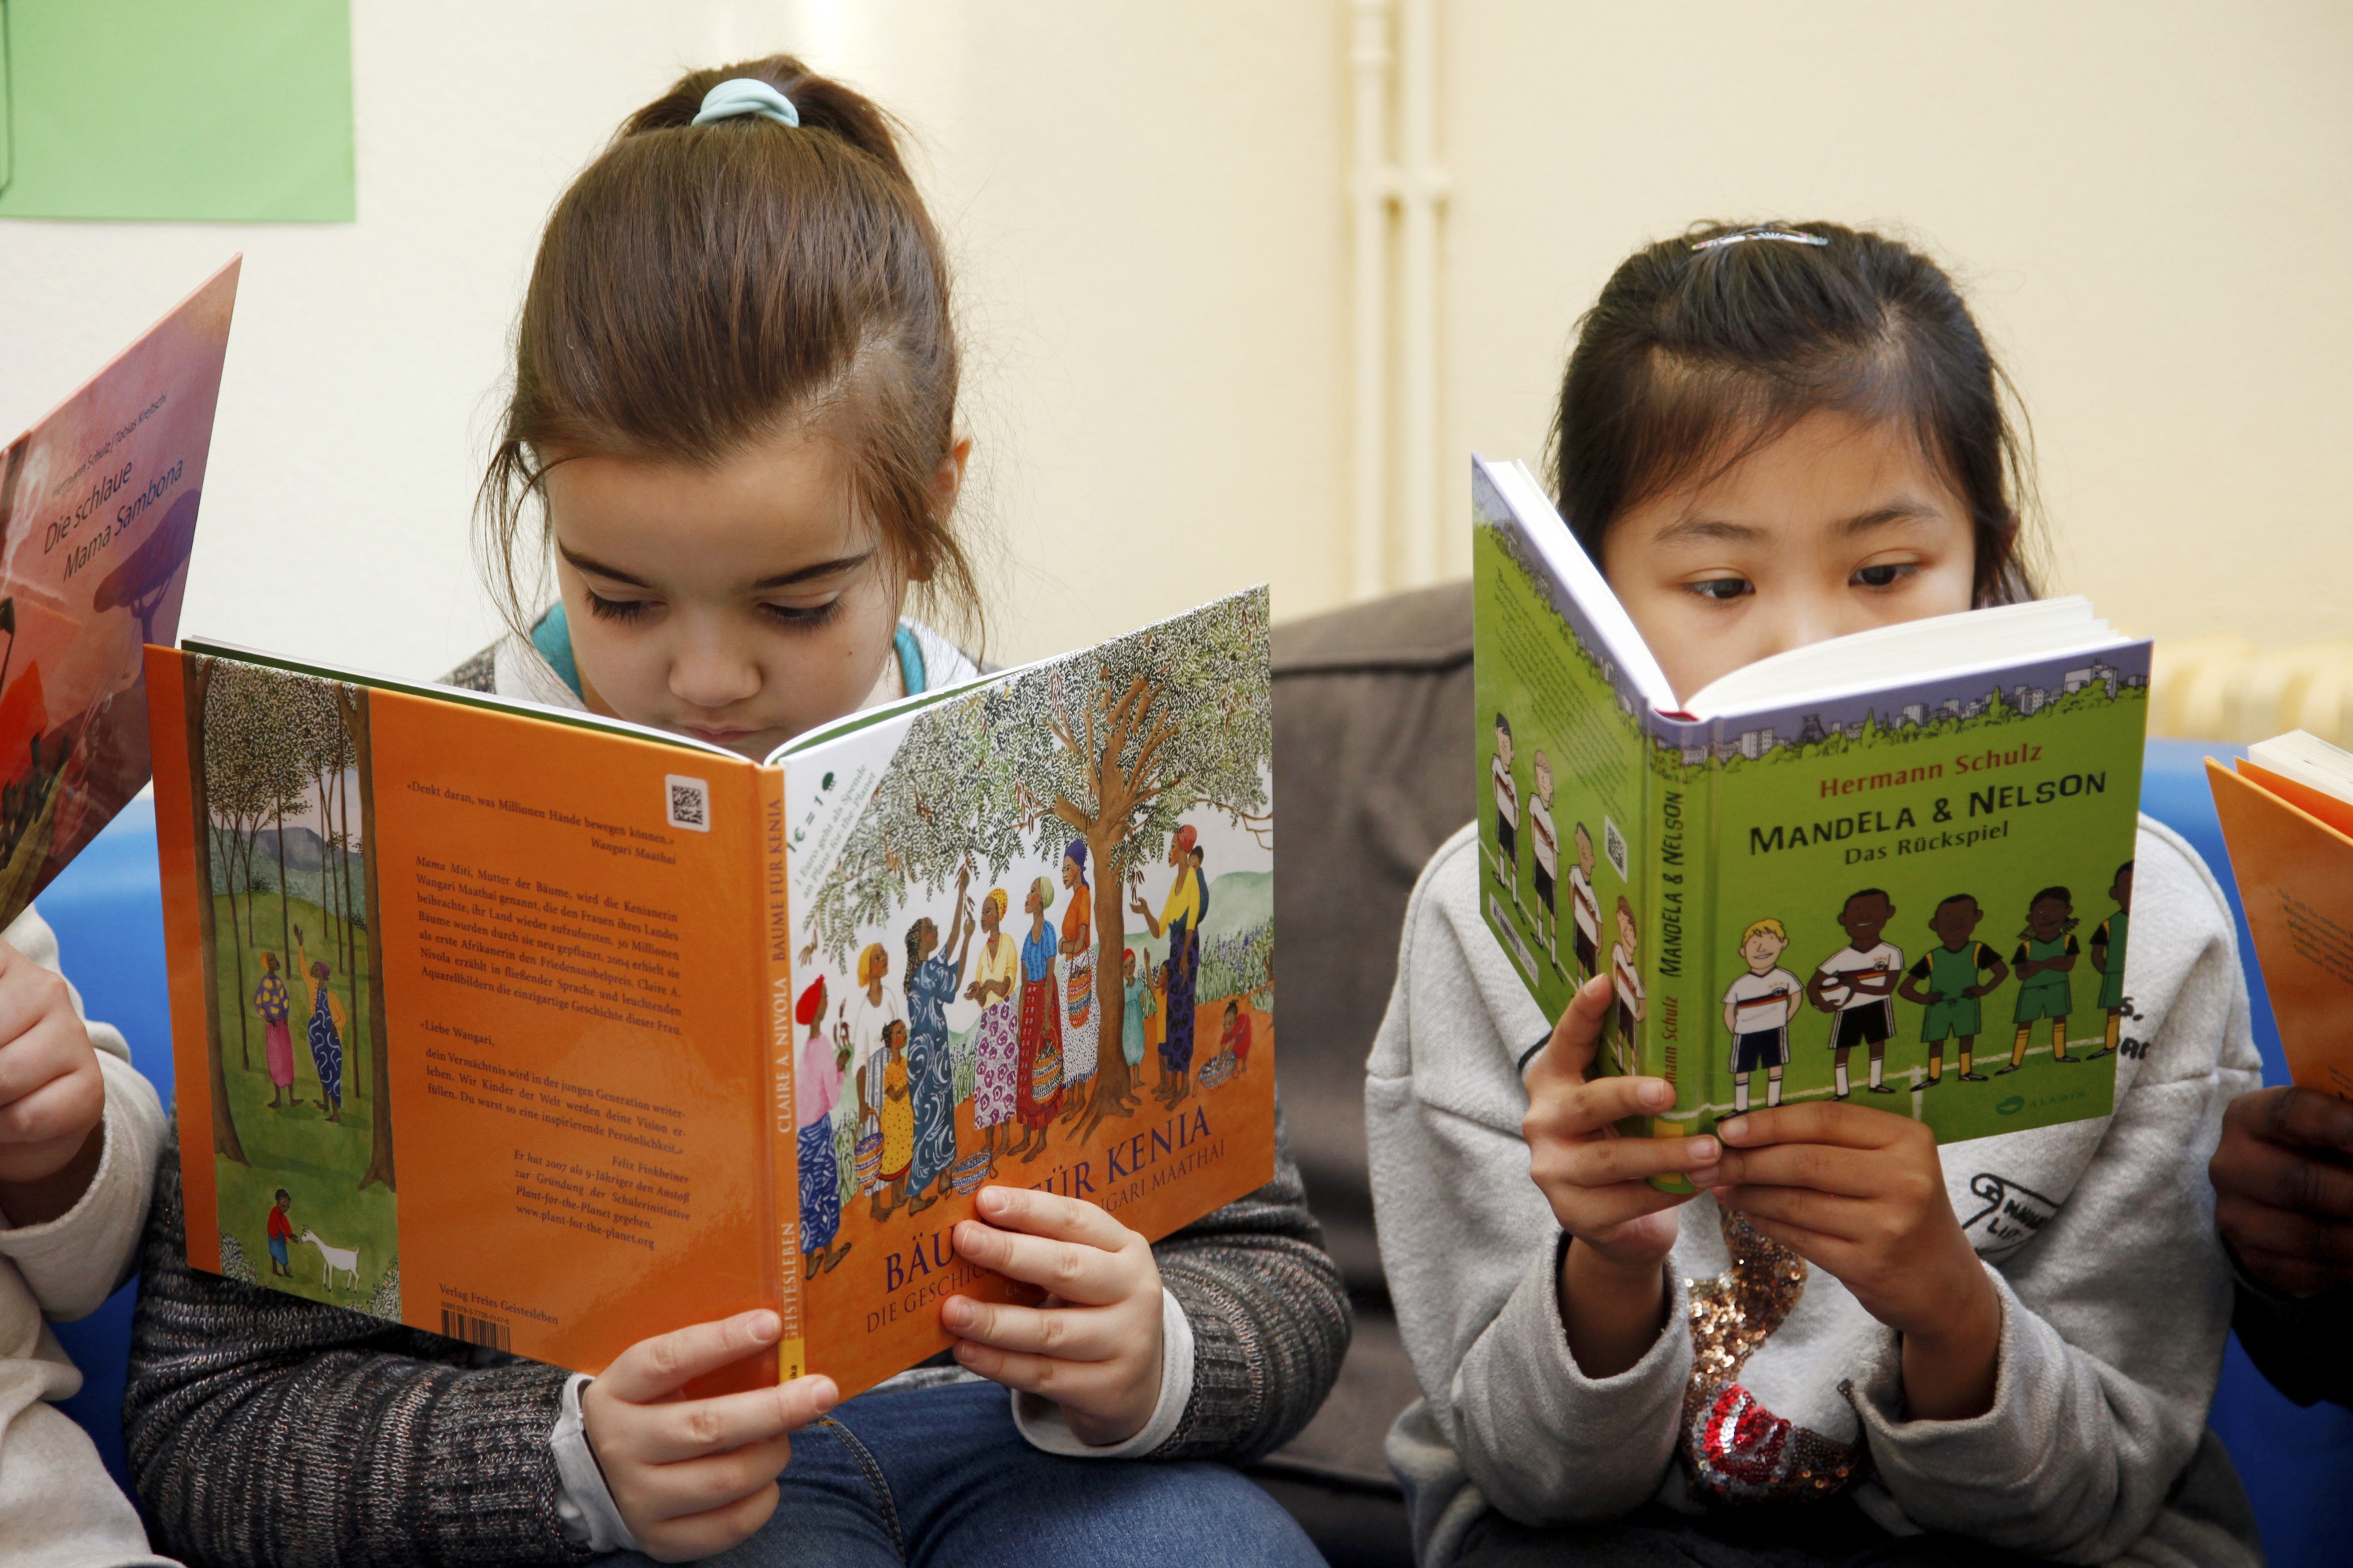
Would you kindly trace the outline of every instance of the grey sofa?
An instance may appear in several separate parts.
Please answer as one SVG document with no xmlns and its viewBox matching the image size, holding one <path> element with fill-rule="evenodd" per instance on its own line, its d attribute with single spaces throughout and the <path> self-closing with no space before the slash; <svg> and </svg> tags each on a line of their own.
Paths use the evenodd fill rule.
<svg viewBox="0 0 2353 1568">
<path fill-rule="evenodd" d="M 1381 1440 L 1394 1416 L 1419 1394 L 1394 1323 L 1374 1232 L 1363 1114 L 1364 1064 L 1390 993 L 1405 905 L 1419 871 L 1440 842 L 1473 816 L 1471 588 L 1461 582 L 1276 626 L 1273 636 L 1277 839 L 1276 912 L 1282 1014 L 1276 1068 L 1292 1137 L 1312 1203 L 1342 1269 L 1357 1314 L 1355 1337 L 1335 1391 L 1306 1431 L 1257 1468 L 1257 1479 L 1302 1521 L 1335 1568 L 1401 1568 L 1411 1560 L 1402 1500 L 1381 1457 Z"/>
</svg>

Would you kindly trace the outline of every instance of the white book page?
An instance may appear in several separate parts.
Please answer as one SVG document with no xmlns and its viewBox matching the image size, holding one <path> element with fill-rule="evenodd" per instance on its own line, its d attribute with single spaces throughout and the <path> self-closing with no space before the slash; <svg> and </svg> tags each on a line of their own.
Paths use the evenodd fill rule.
<svg viewBox="0 0 2353 1568">
<path fill-rule="evenodd" d="M 2275 773 L 2353 805 L 2353 754 L 2300 729 L 2250 746 L 2250 760 Z"/>
<path fill-rule="evenodd" d="M 2116 634 L 2080 595 L 1968 611 L 1882 626 L 1785 651 L 1732 671 L 1694 695 L 1685 709 L 1696 717 L 1708 718 L 1896 687 L 1919 679 L 2126 646 L 2131 640 Z"/>
</svg>

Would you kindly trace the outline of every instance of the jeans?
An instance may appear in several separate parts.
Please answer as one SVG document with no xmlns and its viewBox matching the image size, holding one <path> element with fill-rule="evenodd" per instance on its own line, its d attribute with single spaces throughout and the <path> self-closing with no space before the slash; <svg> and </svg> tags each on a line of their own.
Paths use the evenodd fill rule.
<svg viewBox="0 0 2353 1568">
<path fill-rule="evenodd" d="M 1322 1568 L 1323 1560 L 1299 1526 L 1271 1498 L 1230 1467 L 1205 1461 L 1099 1460 L 1057 1457 L 1030 1447 L 1013 1424 L 1008 1393 L 996 1384 L 978 1382 L 860 1395 L 796 1435 L 776 1514 L 753 1538 L 706 1562 L 713 1568 L 895 1568 L 902 1564 L 951 1568 L 1105 1568 L 1109 1564 L 1195 1568 Z M 598 1558 L 597 1568 L 649 1568 L 649 1560 L 631 1552 Z"/>
</svg>

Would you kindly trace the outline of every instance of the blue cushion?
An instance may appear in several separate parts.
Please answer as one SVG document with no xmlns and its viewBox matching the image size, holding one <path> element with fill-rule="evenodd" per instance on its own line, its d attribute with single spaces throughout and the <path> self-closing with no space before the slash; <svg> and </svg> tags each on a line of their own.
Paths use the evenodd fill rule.
<svg viewBox="0 0 2353 1568">
<path fill-rule="evenodd" d="M 58 933 L 67 967 L 92 1014 L 123 1029 L 138 1066 L 170 1100 L 172 1062 L 152 804 L 134 801 L 43 895 L 38 906 Z M 2331 1405 L 2300 1409 L 2271 1388 L 2232 1340 L 2229 1347 L 2211 1423 L 2231 1451 L 2262 1523 L 2267 1552 L 2276 1568 L 2305 1568 L 2340 1562 L 2343 1542 L 2353 1538 L 2353 1490 L 2337 1483 L 2353 1475 L 2353 1413 Z M 2202 767 L 2204 756 L 2242 753 L 2243 748 L 2160 739 L 2147 743 L 2143 808 L 2183 835 L 2211 867 L 2232 902 L 2253 1004 L 2254 1028 L 2267 1082 L 2287 1081 L 2275 1026 L 2254 960 Z M 85 1373 L 84 1389 L 63 1407 L 86 1428 L 127 1490 L 120 1414 L 135 1284 L 119 1292 L 90 1318 L 58 1328 L 59 1338 Z"/>
</svg>

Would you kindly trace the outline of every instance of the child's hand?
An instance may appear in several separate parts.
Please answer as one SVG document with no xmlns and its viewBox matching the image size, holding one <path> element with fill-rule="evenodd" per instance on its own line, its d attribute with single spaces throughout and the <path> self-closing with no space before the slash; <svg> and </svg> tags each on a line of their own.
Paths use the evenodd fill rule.
<svg viewBox="0 0 2353 1568">
<path fill-rule="evenodd" d="M 682 1398 L 684 1384 L 755 1354 L 772 1352 L 782 1327 L 776 1313 L 762 1310 L 650 1338 L 631 1346 L 582 1392 L 581 1405 L 586 1434 L 620 1516 L 644 1553 L 661 1562 L 689 1561 L 716 1554 L 747 1539 L 769 1519 L 778 1502 L 776 1478 L 790 1458 L 790 1434 L 830 1410 L 839 1397 L 833 1382 L 823 1375 L 706 1399 Z"/>
<path fill-rule="evenodd" d="M 1716 1129 L 1725 1147 L 1714 1194 L 1722 1205 L 1745 1215 L 1756 1228 L 1841 1280 L 1870 1314 L 1901 1334 L 1907 1410 L 1914 1419 L 1957 1419 L 1981 1414 L 1992 1405 L 2000 1314 L 1999 1299 L 1951 1209 L 1934 1136 L 1925 1124 L 1894 1114 L 1850 1105 L 1816 1103 L 1762 1110 L 1724 1121 Z"/>
<path fill-rule="evenodd" d="M 976 1205 L 982 1218 L 959 1223 L 953 1238 L 959 1256 L 1010 1279 L 1043 1287 L 1050 1293 L 1039 1308 L 988 1303 L 953 1295 L 943 1305 L 943 1324 L 959 1338 L 955 1355 L 964 1367 L 1014 1389 L 1033 1393 L 1059 1404 L 1073 1433 L 1089 1445 L 1110 1447 L 1145 1428 L 1159 1398 L 1163 1355 L 1161 1279 L 1148 1243 L 1096 1205 L 1041 1192 L 993 1186 L 981 1189 Z"/>
<path fill-rule="evenodd" d="M 2242 1095 L 2226 1108 L 2221 1142 L 2210 1163 L 2219 1228 L 2248 1272 L 2269 1286 L 2303 1298 L 2353 1282 L 2353 1104 L 2308 1089 L 2282 1086 Z"/>
<path fill-rule="evenodd" d="M 1662 1192 L 1646 1182 L 1654 1173 L 1688 1173 L 1699 1185 L 1713 1181 L 1719 1151 L 1713 1137 L 1655 1139 L 1620 1138 L 1612 1124 L 1628 1116 L 1657 1112 L 1673 1104 L 1672 1088 L 1655 1077 L 1588 1077 L 1613 993 L 1608 976 L 1598 976 L 1580 986 L 1525 1078 L 1531 1102 L 1523 1122 L 1533 1178 L 1572 1241 L 1564 1257 L 1559 1285 L 1562 1312 L 1573 1353 L 1588 1376 L 1607 1377 L 1633 1365 L 1657 1336 L 1666 1297 L 1662 1264 L 1677 1237 L 1676 1207 L 1689 1196 Z"/>
<path fill-rule="evenodd" d="M 0 1207 L 16 1226 L 40 1223 L 67 1213 L 85 1192 L 103 1152 L 104 1084 L 96 1052 L 62 978 L 0 942 Z"/>
</svg>

